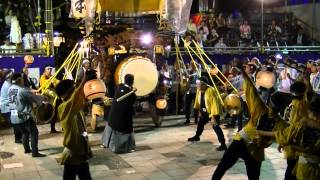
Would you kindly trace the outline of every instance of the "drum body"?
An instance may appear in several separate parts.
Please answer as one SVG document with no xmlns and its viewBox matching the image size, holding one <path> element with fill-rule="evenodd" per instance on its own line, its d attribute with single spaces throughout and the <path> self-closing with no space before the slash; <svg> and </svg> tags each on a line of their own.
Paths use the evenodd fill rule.
<svg viewBox="0 0 320 180">
<path fill-rule="evenodd" d="M 124 78 L 126 74 L 132 74 L 134 77 L 134 82 L 133 87 L 137 88 L 136 95 L 139 97 L 145 96 L 151 93 L 156 87 L 158 83 L 158 72 L 156 66 L 152 61 L 147 58 L 140 56 L 135 56 L 127 59 L 121 62 L 117 67 L 114 75 L 116 84 L 124 83 Z"/>
</svg>

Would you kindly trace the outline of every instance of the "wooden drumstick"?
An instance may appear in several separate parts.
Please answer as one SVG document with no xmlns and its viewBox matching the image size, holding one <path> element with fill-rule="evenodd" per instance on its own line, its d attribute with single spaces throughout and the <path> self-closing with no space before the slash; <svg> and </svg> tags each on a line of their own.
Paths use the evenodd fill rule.
<svg viewBox="0 0 320 180">
<path fill-rule="evenodd" d="M 132 90 L 126 94 L 125 94 L 115 100 L 118 102 L 119 102 L 123 100 L 129 96 L 137 91 L 136 87 L 135 89 L 134 87 L 133 90 Z"/>
</svg>

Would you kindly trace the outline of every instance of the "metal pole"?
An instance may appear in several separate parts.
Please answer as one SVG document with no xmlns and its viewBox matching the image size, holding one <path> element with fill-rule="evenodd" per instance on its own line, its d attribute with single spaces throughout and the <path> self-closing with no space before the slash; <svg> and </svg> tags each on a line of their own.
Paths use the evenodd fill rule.
<svg viewBox="0 0 320 180">
<path fill-rule="evenodd" d="M 264 0 L 261 0 L 261 46 L 263 46 L 264 42 L 264 11 L 263 13 L 264 9 L 264 5 L 263 7 L 264 3 Z"/>
<path fill-rule="evenodd" d="M 46 30 L 45 32 L 47 36 L 47 40 L 48 42 L 47 47 L 48 45 L 47 55 L 54 55 L 54 51 L 53 36 L 53 23 L 52 4 L 52 0 L 46 0 L 45 3 L 46 8 L 45 13 L 46 14 L 45 18 Z"/>
<path fill-rule="evenodd" d="M 38 29 L 37 37 L 38 35 L 38 47 L 36 48 L 41 49 L 42 45 L 41 36 L 41 27 L 40 29 L 41 25 L 40 27 L 41 19 L 41 9 L 40 0 L 37 0 L 37 6 L 38 4 L 37 12 L 38 26 L 37 31 Z"/>
<path fill-rule="evenodd" d="M 313 0 L 313 9 L 312 18 L 313 26 L 311 26 L 311 31 L 312 41 L 314 38 L 314 26 L 318 27 L 317 26 L 316 19 L 316 4 L 315 0 Z"/>
</svg>

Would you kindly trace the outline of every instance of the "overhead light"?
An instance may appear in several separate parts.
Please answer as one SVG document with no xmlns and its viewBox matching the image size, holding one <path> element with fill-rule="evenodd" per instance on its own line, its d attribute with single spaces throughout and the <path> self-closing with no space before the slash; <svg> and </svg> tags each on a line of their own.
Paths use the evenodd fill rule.
<svg viewBox="0 0 320 180">
<path fill-rule="evenodd" d="M 152 41 L 153 39 L 151 33 L 145 33 L 147 34 L 143 34 L 140 39 L 143 44 L 149 45 Z"/>
</svg>

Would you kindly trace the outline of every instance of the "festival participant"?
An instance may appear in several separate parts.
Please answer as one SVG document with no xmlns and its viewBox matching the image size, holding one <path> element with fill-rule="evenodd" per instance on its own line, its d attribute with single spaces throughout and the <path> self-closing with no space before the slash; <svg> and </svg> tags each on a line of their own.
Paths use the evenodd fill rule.
<svg viewBox="0 0 320 180">
<path fill-rule="evenodd" d="M 248 122 L 244 128 L 239 132 L 235 136 L 231 144 L 227 150 L 224 154 L 214 173 L 212 177 L 213 180 L 220 180 L 228 169 L 232 167 L 240 157 L 245 161 L 248 179 L 259 180 L 261 164 L 264 159 L 264 148 L 270 144 L 268 139 L 264 139 L 257 136 L 256 129 L 261 128 L 273 128 L 268 125 L 263 125 L 267 122 L 269 122 L 270 118 L 274 118 L 274 114 L 277 114 L 273 110 L 264 104 L 259 95 L 255 86 L 247 73 L 243 72 L 243 86 L 246 98 L 246 102 L 251 116 Z M 274 104 L 273 108 L 277 107 L 280 101 L 276 98 L 274 98 L 273 104 Z M 274 122 L 279 122 L 276 117 Z M 278 102 L 274 101 L 278 100 Z M 276 127 L 278 123 L 276 123 Z"/>
<path fill-rule="evenodd" d="M 319 105 L 320 101 L 319 97 L 314 97 L 311 101 L 309 108 L 301 107 L 303 109 L 299 109 L 300 112 L 306 111 L 303 115 L 302 120 L 290 125 L 284 132 L 276 132 L 258 131 L 258 134 L 265 136 L 271 137 L 275 137 L 277 142 L 281 145 L 285 147 L 290 146 L 291 149 L 297 153 L 298 159 L 295 164 L 290 175 L 292 179 L 304 180 L 305 179 L 312 180 L 316 180 L 320 179 L 320 170 L 319 166 L 320 162 L 319 155 L 320 149 L 320 110 Z M 285 179 L 289 179 L 286 172 Z"/>
<path fill-rule="evenodd" d="M 64 133 L 64 137 L 63 142 L 64 149 L 62 153 L 62 160 L 61 162 L 64 166 L 63 180 L 75 180 L 78 174 L 79 180 L 90 180 L 92 179 L 90 174 L 88 160 L 92 157 L 92 153 L 90 148 L 86 126 L 84 119 L 83 109 L 85 105 L 85 98 L 83 89 L 86 79 L 86 75 L 84 75 L 82 80 L 78 87 L 75 87 L 75 83 L 71 80 L 63 80 L 57 85 L 56 89 L 57 95 L 61 98 L 63 102 L 59 105 L 58 112 L 59 119 L 61 119 L 61 125 Z"/>
<path fill-rule="evenodd" d="M 188 91 L 187 89 L 185 100 L 185 107 L 184 105 L 185 110 L 186 120 L 184 124 L 186 125 L 190 124 L 190 120 L 191 108 L 193 101 L 195 100 L 197 87 L 196 82 L 197 78 L 198 80 L 198 75 L 195 69 L 195 65 L 191 63 L 189 66 L 190 66 L 189 71 L 189 81 L 190 85 Z M 196 125 L 198 121 L 197 113 L 197 110 L 194 109 L 194 113 L 195 123 Z"/>
<path fill-rule="evenodd" d="M 29 72 L 28 67 L 24 67 L 22 70 L 22 74 L 24 81 L 24 86 L 32 89 L 36 89 L 36 86 L 35 85 L 29 76 Z"/>
<path fill-rule="evenodd" d="M 233 67 L 231 68 L 232 76 L 233 76 L 230 81 L 234 87 L 238 90 L 239 94 L 241 95 L 242 90 L 243 92 L 242 86 L 243 88 L 243 79 L 239 69 L 237 67 Z M 238 122 L 238 133 L 242 128 L 242 121 L 243 111 L 241 111 L 240 114 L 235 115 L 231 115 L 231 123 L 228 125 L 226 126 L 229 127 L 234 128 L 236 121 Z M 242 98 L 241 100 L 242 104 L 243 104 Z"/>
<path fill-rule="evenodd" d="M 43 73 L 40 78 L 40 87 L 44 86 L 45 85 L 46 85 L 47 80 L 49 80 L 50 79 L 52 75 L 51 73 L 53 68 L 49 65 L 48 64 L 45 68 L 45 69 Z M 58 80 L 54 78 L 55 79 L 52 79 L 49 86 L 47 87 L 51 88 L 55 87 L 59 82 L 59 80 Z"/>
<path fill-rule="evenodd" d="M 5 79 L 1 87 L 0 103 L 1 113 L 2 117 L 8 122 L 6 123 L 11 123 L 10 118 L 10 113 L 9 100 L 9 96 L 8 91 L 11 85 L 11 77 L 13 73 L 11 70 L 5 70 L 4 73 L 4 79 Z M 22 143 L 22 134 L 17 126 L 13 126 L 15 139 L 15 143 Z"/>
<path fill-rule="evenodd" d="M 90 68 L 90 61 L 88 59 L 84 59 L 82 62 L 82 66 L 78 71 L 76 82 L 80 82 L 82 79 L 82 78 L 87 70 Z"/>
<path fill-rule="evenodd" d="M 136 99 L 136 95 L 134 93 L 130 95 L 121 101 L 117 101 L 118 98 L 130 92 L 134 92 L 137 90 L 132 87 L 134 80 L 134 76 L 131 74 L 126 74 L 124 80 L 124 84 L 120 84 L 118 88 L 115 93 L 114 99 L 112 103 L 109 116 L 108 123 L 105 128 L 102 138 L 102 145 L 107 148 L 111 149 L 112 152 L 117 153 L 127 153 L 135 151 L 135 141 L 133 131 L 133 126 L 134 104 Z"/>
<path fill-rule="evenodd" d="M 295 126 L 295 124 L 299 123 L 302 117 L 306 116 L 306 110 L 308 106 L 308 104 L 305 99 L 304 94 L 305 96 L 306 86 L 303 82 L 297 82 L 293 83 L 290 88 L 291 94 L 292 92 L 293 99 L 291 104 L 292 106 L 291 112 L 289 118 L 289 122 L 290 126 L 289 127 L 279 131 L 276 134 L 276 140 L 280 145 L 285 144 L 282 142 L 286 141 L 286 138 L 287 134 L 289 134 L 291 130 L 291 126 Z M 287 167 L 285 175 L 285 179 L 287 180 L 292 179 L 296 179 L 296 178 L 292 173 L 293 170 L 298 160 L 298 153 L 290 146 L 285 146 L 284 149 L 285 157 L 287 160 Z"/>
<path fill-rule="evenodd" d="M 33 118 L 32 111 L 34 102 L 39 107 L 42 103 L 43 98 L 34 94 L 30 89 L 24 87 L 24 81 L 22 76 L 19 72 L 12 75 L 12 84 L 9 89 L 8 92 L 9 104 L 11 116 L 10 117 L 11 123 L 19 129 L 22 134 L 22 142 L 24 147 L 25 153 L 32 153 L 32 157 L 44 157 L 45 155 L 38 153 L 38 137 L 39 133 L 35 122 Z M 32 150 L 30 149 L 29 140 L 31 134 L 31 144 Z"/>
<path fill-rule="evenodd" d="M 217 148 L 215 148 L 219 151 L 222 151 L 227 149 L 223 132 L 220 127 L 220 115 L 222 112 L 222 106 L 219 99 L 218 98 L 218 92 L 212 88 L 211 89 L 208 85 L 209 82 L 207 77 L 203 76 L 200 79 L 200 85 L 198 88 L 196 95 L 195 101 L 194 108 L 198 110 L 199 114 L 199 121 L 197 125 L 196 135 L 188 139 L 188 141 L 200 141 L 200 137 L 204 129 L 205 124 L 206 124 L 210 121 L 214 122 L 213 123 L 213 128 L 216 134 L 221 145 Z"/>
<path fill-rule="evenodd" d="M 51 78 L 52 67 L 48 65 L 47 65 L 43 73 L 40 78 L 40 87 L 43 87 L 47 85 L 47 81 Z M 55 124 L 58 120 L 58 118 L 56 114 L 52 119 L 50 123 L 51 130 L 50 133 L 58 133 L 58 132 L 55 128 Z M 50 89 L 54 89 L 57 85 L 59 82 L 59 80 L 55 78 L 54 78 L 49 81 L 51 81 L 49 85 L 47 87 Z M 57 109 L 60 103 L 62 102 L 60 98 L 58 98 L 56 102 L 55 109 L 57 112 Z"/>
</svg>

